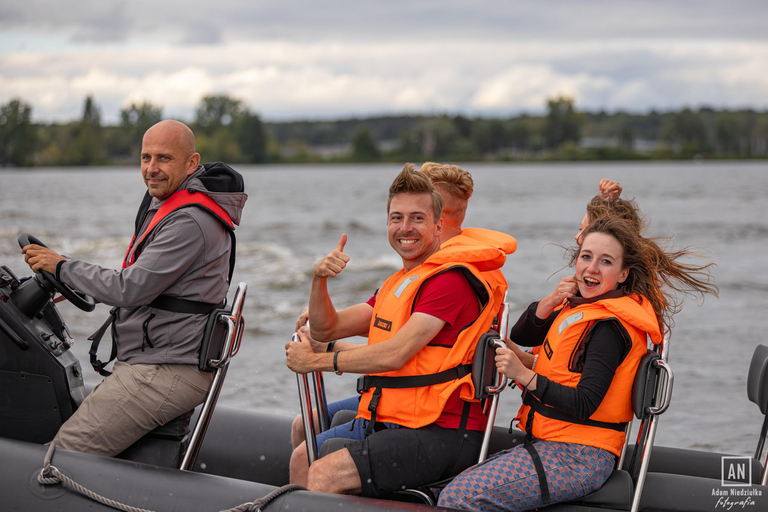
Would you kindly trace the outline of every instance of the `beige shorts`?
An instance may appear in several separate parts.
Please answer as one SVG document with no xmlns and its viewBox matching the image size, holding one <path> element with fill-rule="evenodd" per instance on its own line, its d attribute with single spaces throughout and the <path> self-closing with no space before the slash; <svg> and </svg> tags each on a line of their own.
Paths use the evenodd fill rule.
<svg viewBox="0 0 768 512">
<path fill-rule="evenodd" d="M 194 365 L 160 364 L 138 364 L 132 365 L 118 361 L 114 366 L 112 375 L 99 384 L 75 412 L 73 416 L 63 424 L 55 438 L 57 446 L 71 450 L 107 456 L 113 456 L 119 454 L 148 432 L 203 403 L 214 373 L 202 372 Z"/>
</svg>

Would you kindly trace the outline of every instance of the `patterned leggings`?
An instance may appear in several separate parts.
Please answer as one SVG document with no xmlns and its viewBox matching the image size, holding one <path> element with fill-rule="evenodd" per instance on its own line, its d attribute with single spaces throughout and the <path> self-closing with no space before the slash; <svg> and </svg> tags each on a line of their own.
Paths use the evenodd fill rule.
<svg viewBox="0 0 768 512">
<path fill-rule="evenodd" d="M 466 470 L 458 476 L 441 492 L 438 505 L 448 507 L 479 511 L 523 511 L 543 506 L 538 476 L 530 454 L 526 450 L 522 444 L 499 453 L 481 463 Z M 550 504 L 575 499 L 598 489 L 610 475 L 615 466 L 615 455 L 605 450 L 585 445 L 537 440 L 534 445 L 540 457 L 546 474 L 550 497 Z"/>
</svg>

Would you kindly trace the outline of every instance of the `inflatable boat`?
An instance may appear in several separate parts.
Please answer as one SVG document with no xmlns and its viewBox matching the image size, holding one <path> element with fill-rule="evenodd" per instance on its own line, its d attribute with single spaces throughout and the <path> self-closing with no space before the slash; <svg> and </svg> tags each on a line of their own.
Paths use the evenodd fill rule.
<svg viewBox="0 0 768 512">
<path fill-rule="evenodd" d="M 180 511 L 258 510 L 281 511 L 336 511 L 433 510 L 438 483 L 376 499 L 316 493 L 287 484 L 292 418 L 215 405 L 230 361 L 237 352 L 245 321 L 241 314 L 247 286 L 240 284 L 231 307 L 212 314 L 200 365 L 215 373 L 214 384 L 203 406 L 149 434 L 114 459 L 47 446 L 61 425 L 76 410 L 88 392 L 83 382 L 81 365 L 70 349 L 72 336 L 53 299 L 57 291 L 83 310 L 93 309 L 93 299 L 66 287 L 49 274 L 18 277 L 7 267 L 0 265 L 0 501 L 2 510 L 39 511 L 124 510 Z M 579 500 L 546 507 L 553 511 L 661 511 L 768 510 L 766 461 L 761 459 L 768 422 L 768 346 L 757 346 L 749 370 L 747 395 L 766 419 L 758 436 L 755 457 L 743 457 L 700 451 L 654 446 L 655 422 L 669 405 L 674 378 L 664 350 L 647 354 L 635 380 L 633 407 L 638 420 L 616 470 L 600 490 Z M 488 431 L 482 457 L 523 442 L 522 435 L 509 432 L 506 427 L 493 427 Z M 505 386 L 487 366 L 477 365 L 478 384 L 491 404 Z M 307 394 L 314 391 L 305 378 L 298 388 L 305 413 L 313 407 Z M 320 374 L 313 377 L 315 393 L 322 387 Z M 490 352 L 498 339 L 488 339 L 487 349 L 477 349 Z M 20 244 L 38 239 L 22 234 Z"/>
</svg>

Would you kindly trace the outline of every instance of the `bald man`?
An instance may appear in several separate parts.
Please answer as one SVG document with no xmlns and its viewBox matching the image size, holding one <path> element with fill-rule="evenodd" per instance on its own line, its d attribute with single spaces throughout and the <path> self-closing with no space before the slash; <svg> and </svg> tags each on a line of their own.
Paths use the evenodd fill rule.
<svg viewBox="0 0 768 512">
<path fill-rule="evenodd" d="M 234 226 L 239 223 L 246 198 L 241 175 L 223 163 L 200 165 L 193 132 L 182 122 L 166 120 L 151 127 L 142 138 L 141 173 L 148 190 L 137 214 L 134 234 L 120 270 L 106 268 L 79 260 L 66 259 L 53 251 L 38 245 L 28 245 L 21 250 L 33 271 L 46 270 L 67 285 L 113 307 L 101 333 L 112 323 L 113 352 L 118 356 L 111 373 L 104 369 L 105 364 L 92 355 L 93 368 L 106 377 L 61 427 L 55 438 L 56 446 L 110 457 L 119 454 L 148 432 L 190 410 L 202 402 L 211 384 L 212 374 L 198 369 L 199 352 L 208 314 L 224 303 L 234 265 Z"/>
</svg>

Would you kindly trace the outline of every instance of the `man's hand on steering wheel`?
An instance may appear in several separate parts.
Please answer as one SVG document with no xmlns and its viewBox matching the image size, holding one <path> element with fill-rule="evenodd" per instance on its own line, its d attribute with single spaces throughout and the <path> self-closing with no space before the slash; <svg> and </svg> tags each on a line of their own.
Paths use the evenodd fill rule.
<svg viewBox="0 0 768 512">
<path fill-rule="evenodd" d="M 18 241 L 27 262 L 33 271 L 40 274 L 42 280 L 51 286 L 47 289 L 54 293 L 54 289 L 79 309 L 89 312 L 95 310 L 95 300 L 91 296 L 73 289 L 57 279 L 55 275 L 57 263 L 66 258 L 47 248 L 45 244 L 35 237 L 23 232 L 19 237 Z"/>
<path fill-rule="evenodd" d="M 58 262 L 66 259 L 54 251 L 45 247 L 35 244 L 30 244 L 21 249 L 26 262 L 34 272 L 38 273 L 43 270 L 55 275 Z"/>
</svg>

